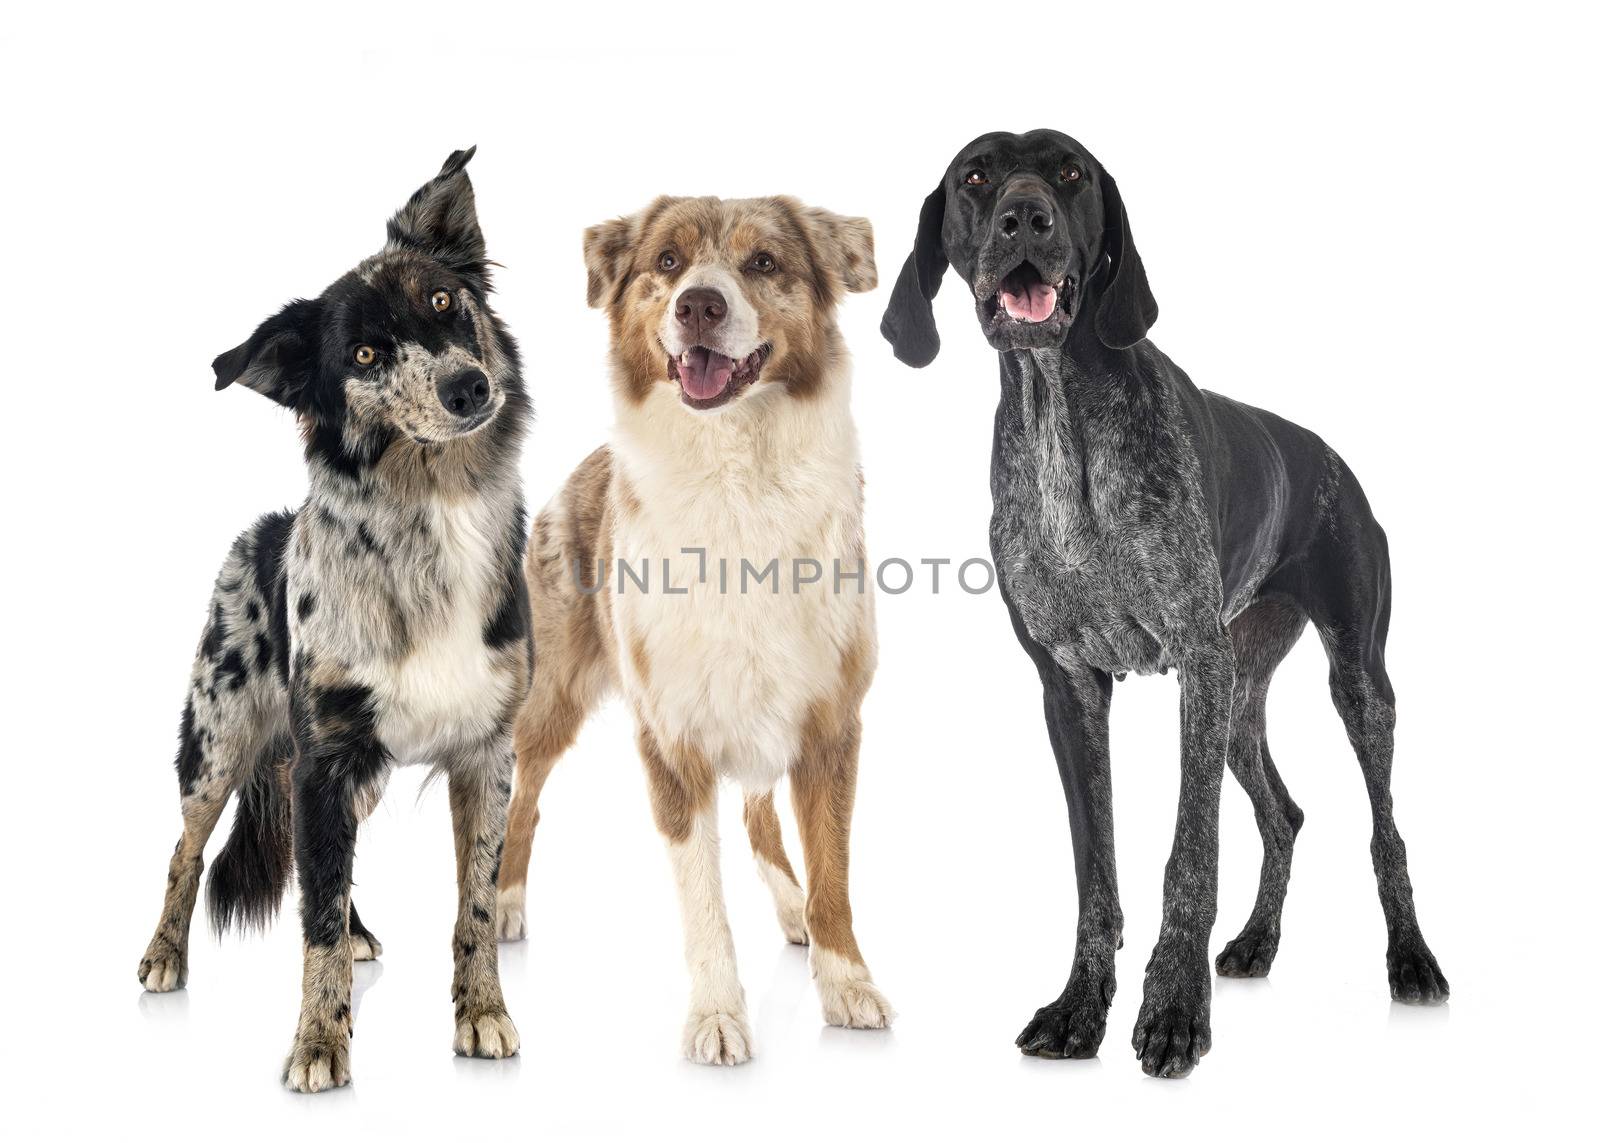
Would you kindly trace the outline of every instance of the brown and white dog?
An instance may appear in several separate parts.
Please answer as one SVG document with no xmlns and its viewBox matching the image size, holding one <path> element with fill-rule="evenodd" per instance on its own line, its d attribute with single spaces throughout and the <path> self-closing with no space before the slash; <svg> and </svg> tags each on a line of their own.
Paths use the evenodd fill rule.
<svg viewBox="0 0 1600 1143">
<path fill-rule="evenodd" d="M 698 1063 L 737 1064 L 751 1056 L 751 1036 L 721 888 L 716 803 L 718 780 L 730 776 L 743 787 L 750 840 L 788 940 L 811 945 L 811 965 L 828 1023 L 859 1028 L 886 1028 L 894 1013 L 872 981 L 854 937 L 847 887 L 848 843 L 860 734 L 859 710 L 877 659 L 870 574 L 863 573 L 862 488 L 845 347 L 834 320 L 841 294 L 876 286 L 870 224 L 782 199 L 659 198 L 640 214 L 592 227 L 584 234 L 589 303 L 609 313 L 617 426 L 612 444 L 589 455 L 536 521 L 526 559 L 537 657 L 533 689 L 516 725 L 517 776 L 499 882 L 498 929 L 503 940 L 526 936 L 525 886 L 540 787 L 592 708 L 618 690 L 633 708 L 657 825 L 667 840 L 680 895 L 692 989 L 683 1051 Z M 772 790 L 788 774 L 810 886 L 803 893 L 783 849 Z"/>
</svg>

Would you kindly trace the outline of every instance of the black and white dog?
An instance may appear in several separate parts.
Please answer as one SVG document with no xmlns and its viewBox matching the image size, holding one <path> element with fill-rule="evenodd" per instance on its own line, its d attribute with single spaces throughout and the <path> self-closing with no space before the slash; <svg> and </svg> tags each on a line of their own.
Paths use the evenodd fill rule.
<svg viewBox="0 0 1600 1143">
<path fill-rule="evenodd" d="M 294 301 L 214 362 L 218 390 L 238 382 L 294 410 L 303 432 L 311 487 L 300 511 L 265 516 L 237 540 L 218 577 L 183 713 L 177 762 L 185 829 L 171 862 L 161 920 L 138 971 L 142 984 L 158 993 L 185 985 L 188 933 L 207 841 L 231 792 L 240 794 L 233 829 L 212 870 L 207 896 L 214 924 L 263 923 L 276 911 L 291 866 L 298 870 L 304 941 L 303 1003 L 283 1078 L 290 1088 L 313 1092 L 348 1082 L 352 960 L 374 958 L 381 950 L 350 902 L 356 825 L 377 801 L 392 763 L 425 762 L 447 775 L 460 891 L 454 942 L 455 1051 L 496 1058 L 517 1052 L 519 1039 L 501 998 L 494 922 L 495 892 L 512 768 L 511 723 L 528 687 L 532 654 L 522 562 L 526 524 L 517 460 L 529 413 L 515 345 L 488 305 L 489 265 L 467 174 L 470 151 L 456 152 L 389 222 L 386 246 L 311 300 Z"/>
<path fill-rule="evenodd" d="M 1395 702 L 1385 665 L 1390 570 L 1385 537 L 1349 467 L 1315 435 L 1274 415 L 1198 389 L 1145 335 L 1158 315 L 1116 182 L 1083 146 L 1058 132 L 986 134 L 962 149 L 923 205 L 914 249 L 900 274 L 881 328 L 902 361 L 921 368 L 939 351 L 931 304 L 949 265 L 971 286 L 982 330 L 1000 355 L 1001 391 L 993 448 L 991 545 L 1015 631 L 1043 680 L 1046 721 L 1068 803 L 1080 902 L 1076 950 L 1064 993 L 1037 1012 L 1016 1041 L 1025 1053 L 1053 1057 L 1092 1057 L 1103 1037 L 1122 925 L 1115 873 L 1107 730 L 1113 679 L 1177 667 L 1181 681 L 1181 797 L 1176 835 L 1165 878 L 1163 919 L 1132 1041 L 1147 1074 L 1185 1076 L 1210 1046 L 1208 941 L 1216 913 L 1219 797 L 1225 764 L 1250 795 L 1265 849 L 1254 914 L 1215 962 L 1223 976 L 1263 976 L 1275 957 L 1293 844 L 1303 818 L 1272 763 L 1264 736 L 1264 703 L 1271 675 L 1310 620 L 1330 658 L 1332 696 L 1363 769 L 1373 812 L 1372 853 L 1389 934 L 1388 971 L 1393 997 L 1412 1003 L 1447 999 L 1449 987 L 1421 933 L 1389 794 Z"/>
</svg>

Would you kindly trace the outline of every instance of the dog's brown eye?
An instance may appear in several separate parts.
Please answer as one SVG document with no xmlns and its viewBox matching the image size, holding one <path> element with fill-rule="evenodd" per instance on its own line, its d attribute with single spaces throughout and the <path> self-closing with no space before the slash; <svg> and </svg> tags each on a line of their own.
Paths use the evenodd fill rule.
<svg viewBox="0 0 1600 1143">
<path fill-rule="evenodd" d="M 965 178 L 965 182 L 969 185 L 986 185 L 989 181 L 986 172 L 980 168 L 974 168 L 968 172 Z"/>
<path fill-rule="evenodd" d="M 444 312 L 448 310 L 452 303 L 452 296 L 447 290 L 439 290 L 432 293 L 431 302 L 434 309 L 439 312 Z"/>
<path fill-rule="evenodd" d="M 354 359 L 357 364 L 363 367 L 372 365 L 376 359 L 376 353 L 372 346 L 364 345 L 359 345 L 354 352 Z"/>
<path fill-rule="evenodd" d="M 1082 175 L 1081 170 L 1077 167 L 1072 165 L 1065 165 L 1061 172 L 1061 179 L 1068 182 L 1081 180 Z"/>
<path fill-rule="evenodd" d="M 659 256 L 657 265 L 660 270 L 669 272 L 676 268 L 678 264 L 678 260 L 675 254 L 670 251 L 666 251 Z"/>
<path fill-rule="evenodd" d="M 765 251 L 755 255 L 750 264 L 752 269 L 764 274 L 773 272 L 777 268 L 777 264 L 773 256 Z"/>
</svg>

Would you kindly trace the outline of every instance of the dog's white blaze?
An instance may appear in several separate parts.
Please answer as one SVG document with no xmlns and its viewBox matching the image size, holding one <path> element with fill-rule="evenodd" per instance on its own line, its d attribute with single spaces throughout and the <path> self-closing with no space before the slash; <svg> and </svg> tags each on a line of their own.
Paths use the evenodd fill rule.
<svg viewBox="0 0 1600 1143">
<path fill-rule="evenodd" d="M 649 680 L 637 677 L 627 645 L 617 648 L 624 689 L 660 739 L 693 742 L 721 774 L 736 779 L 748 792 L 768 792 L 794 761 L 810 705 L 837 690 L 842 655 L 861 640 L 872 641 L 871 571 L 860 593 L 851 579 L 833 591 L 833 560 L 852 570 L 860 550 L 858 454 L 846 376 L 839 376 L 808 402 L 756 388 L 720 417 L 703 417 L 684 407 L 673 389 L 659 385 L 642 404 L 621 411 L 614 451 L 641 504 L 617 523 L 615 555 L 638 568 L 648 556 L 651 578 L 648 594 L 627 583 L 613 598 L 618 638 L 642 640 L 650 663 Z M 778 559 L 778 592 L 771 592 L 771 577 L 740 592 L 741 559 L 759 571 Z M 796 587 L 792 563 L 798 556 L 823 563 L 822 581 Z M 685 548 L 706 548 L 707 583 L 698 583 L 699 558 L 680 553 Z M 687 594 L 666 594 L 660 581 L 664 558 L 670 561 L 673 589 L 687 588 Z M 721 589 L 721 566 L 726 560 L 728 585 Z"/>
<path fill-rule="evenodd" d="M 674 316 L 681 296 L 689 289 L 702 287 L 714 290 L 723 295 L 727 308 L 726 316 L 716 328 L 714 339 L 719 351 L 735 359 L 743 358 L 761 345 L 758 314 L 745 295 L 738 280 L 728 270 L 713 266 L 698 266 L 689 271 L 680 282 L 664 312 L 658 333 L 662 343 L 673 355 L 681 354 L 692 345 Z"/>
<path fill-rule="evenodd" d="M 429 522 L 439 542 L 441 578 L 451 593 L 452 605 L 444 610 L 444 625 L 412 631 L 410 651 L 402 661 L 358 664 L 358 680 L 372 689 L 379 715 L 378 736 L 399 764 L 438 761 L 432 754 L 439 749 L 480 742 L 494 734 L 510 696 L 506 675 L 493 669 L 493 657 L 482 636 L 496 585 L 489 582 L 496 564 L 496 508 L 477 498 L 454 504 L 434 501 Z"/>
</svg>

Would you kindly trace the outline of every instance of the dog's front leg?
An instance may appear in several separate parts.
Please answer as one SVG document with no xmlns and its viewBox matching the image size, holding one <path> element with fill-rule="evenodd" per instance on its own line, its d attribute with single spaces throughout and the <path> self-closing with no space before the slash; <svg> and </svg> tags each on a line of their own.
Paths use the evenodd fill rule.
<svg viewBox="0 0 1600 1143">
<path fill-rule="evenodd" d="M 360 802 L 384 779 L 389 761 L 374 732 L 370 695 L 362 687 L 341 687 L 315 691 L 297 705 L 298 740 L 291 792 L 295 858 L 298 873 L 304 946 L 302 1006 L 294 1041 L 282 1075 L 286 1086 L 301 1092 L 318 1092 L 350 1081 L 349 1042 L 352 1029 L 351 996 L 352 954 L 349 933 L 350 890 Z"/>
<path fill-rule="evenodd" d="M 1123 916 L 1120 907 L 1116 874 L 1108 733 L 1112 678 L 1106 673 L 1081 665 L 1063 669 L 1044 649 L 1030 646 L 1041 675 L 1047 726 L 1067 802 L 1076 874 L 1078 917 L 1075 950 L 1067 984 L 1059 998 L 1039 1009 L 1015 1041 L 1024 1054 L 1053 1058 L 1087 1058 L 1095 1056 L 1105 1033 L 1108 1010 L 1116 989 L 1114 956 L 1122 941 Z"/>
<path fill-rule="evenodd" d="M 752 1055 L 752 1041 L 721 884 L 715 774 L 709 762 L 694 749 L 680 743 L 667 750 L 640 717 L 639 748 L 646 768 L 656 825 L 667 841 L 682 912 L 686 960 L 691 976 L 691 1004 L 682 1036 L 685 1056 L 697 1063 L 731 1065 L 745 1062 Z"/>
<path fill-rule="evenodd" d="M 496 885 L 503 853 L 507 808 L 510 799 L 513 752 L 509 731 L 451 763 L 449 771 L 449 794 L 454 830 L 458 883 L 458 915 L 453 942 L 454 962 L 453 997 L 456 1021 L 454 1048 L 459 1055 L 487 1058 L 510 1057 L 518 1052 L 521 1041 L 505 1006 L 498 973 L 498 950 L 495 927 Z"/>
<path fill-rule="evenodd" d="M 1208 943 L 1216 913 L 1220 789 L 1225 766 L 1234 673 L 1233 652 L 1226 643 L 1210 643 L 1186 653 L 1181 662 L 1181 759 L 1180 802 L 1174 843 L 1165 872 L 1162 929 L 1146 970 L 1143 1003 L 1134 1029 L 1133 1044 L 1147 1075 L 1166 1077 L 1186 1076 L 1210 1047 L 1210 981 Z"/>
<path fill-rule="evenodd" d="M 807 881 L 806 923 L 811 939 L 811 966 L 826 1021 L 831 1025 L 856 1028 L 888 1028 L 895 1015 L 888 1000 L 873 982 L 855 937 L 848 885 L 850 822 L 854 802 L 861 734 L 860 714 L 852 710 L 835 724 L 813 719 L 796 763 L 790 771 L 791 787 L 804 852 Z"/>
</svg>

